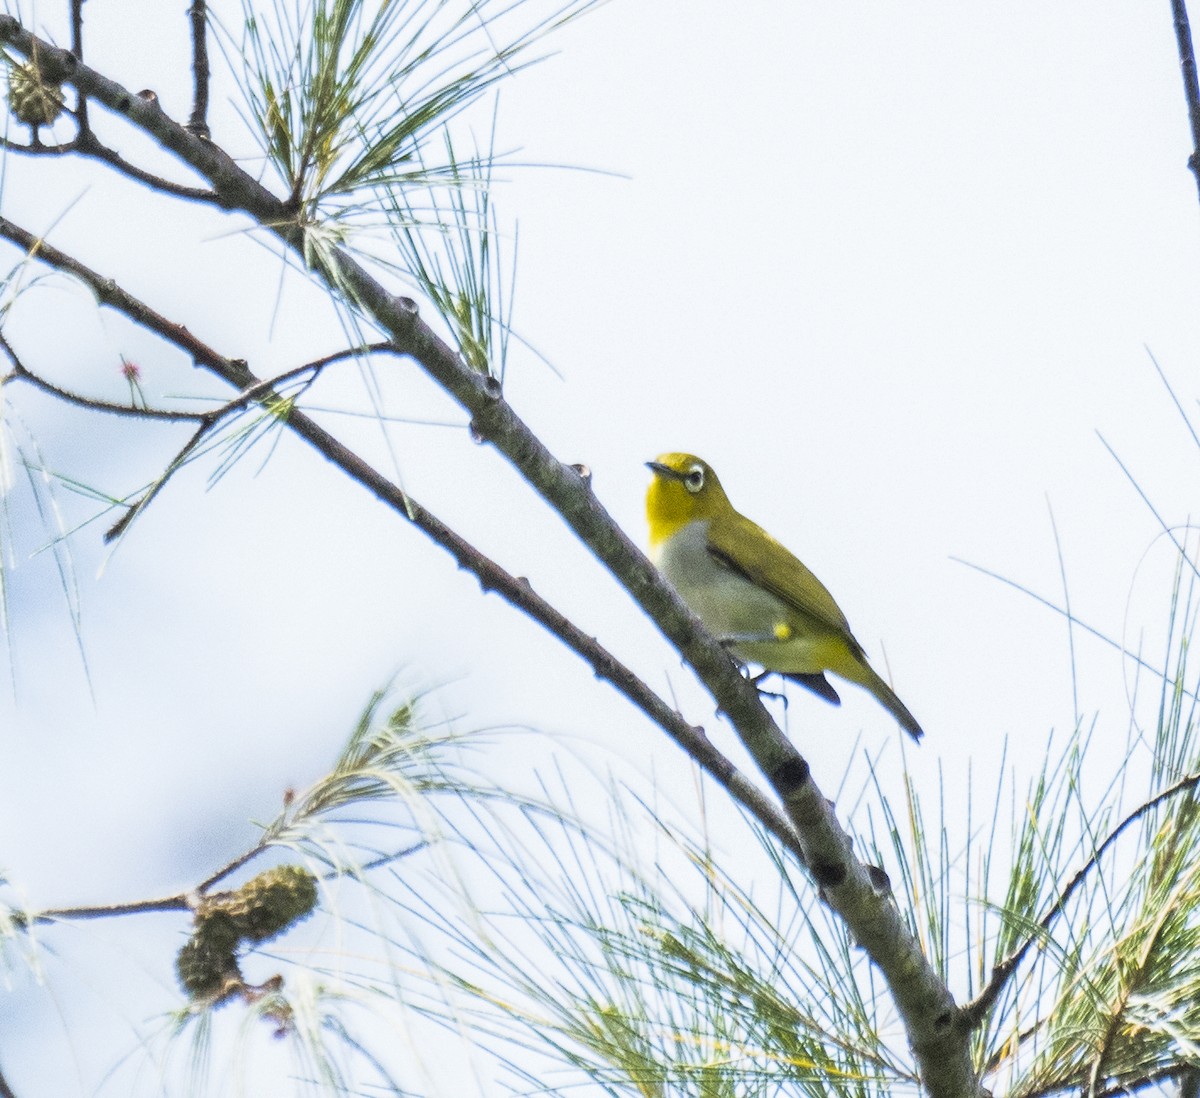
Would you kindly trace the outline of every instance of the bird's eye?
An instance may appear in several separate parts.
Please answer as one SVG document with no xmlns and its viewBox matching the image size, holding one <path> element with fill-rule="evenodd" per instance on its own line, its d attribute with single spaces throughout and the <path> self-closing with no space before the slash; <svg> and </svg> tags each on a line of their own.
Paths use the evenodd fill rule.
<svg viewBox="0 0 1200 1098">
<path fill-rule="evenodd" d="M 696 493 L 702 489 L 704 484 L 704 470 L 699 466 L 693 466 L 684 478 L 684 483 L 689 492 Z"/>
</svg>

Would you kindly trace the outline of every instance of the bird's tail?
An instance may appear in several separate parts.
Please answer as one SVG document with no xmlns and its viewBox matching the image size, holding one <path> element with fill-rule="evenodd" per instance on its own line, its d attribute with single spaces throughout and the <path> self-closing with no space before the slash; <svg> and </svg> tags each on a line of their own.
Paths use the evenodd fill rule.
<svg viewBox="0 0 1200 1098">
<path fill-rule="evenodd" d="M 861 685 L 874 695 L 879 702 L 892 714 L 906 732 L 915 740 L 919 742 L 925 733 L 911 713 L 887 683 L 863 660 L 857 660 L 850 674 L 845 674 L 839 668 L 838 673 Z"/>
</svg>

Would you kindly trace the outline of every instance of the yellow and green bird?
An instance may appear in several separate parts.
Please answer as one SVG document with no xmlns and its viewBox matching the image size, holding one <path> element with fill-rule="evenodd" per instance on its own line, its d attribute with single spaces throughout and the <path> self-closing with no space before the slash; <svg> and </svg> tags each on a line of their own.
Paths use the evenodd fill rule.
<svg viewBox="0 0 1200 1098">
<path fill-rule="evenodd" d="M 695 455 L 669 452 L 646 464 L 655 475 L 646 496 L 651 558 L 708 630 L 742 662 L 755 664 L 799 683 L 836 705 L 841 699 L 824 675 L 827 671 L 869 690 L 915 740 L 924 735 L 920 725 L 884 680 L 868 664 L 864 650 L 852 634 L 846 618 L 825 586 L 787 548 L 733 507 L 712 468 Z"/>
</svg>

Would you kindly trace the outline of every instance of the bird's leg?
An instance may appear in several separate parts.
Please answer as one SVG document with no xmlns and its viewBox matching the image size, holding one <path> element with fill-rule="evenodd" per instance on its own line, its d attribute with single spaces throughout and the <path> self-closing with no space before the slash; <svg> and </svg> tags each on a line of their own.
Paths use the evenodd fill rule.
<svg viewBox="0 0 1200 1098">
<path fill-rule="evenodd" d="M 750 633 L 728 634 L 717 637 L 718 641 L 728 652 L 739 645 L 749 643 L 756 644 L 777 642 L 781 639 L 776 631 L 771 633 Z M 743 672 L 756 687 L 762 695 L 782 700 L 785 710 L 788 703 L 785 694 L 768 690 L 759 686 L 761 681 L 775 672 L 765 669 L 756 675 L 749 675 L 748 664 L 738 661 Z"/>
<path fill-rule="evenodd" d="M 785 710 L 788 708 L 788 699 L 785 693 L 772 691 L 760 686 L 761 681 L 765 679 L 769 676 L 776 673 L 769 670 L 764 670 L 755 675 L 748 675 L 750 682 L 755 685 L 761 695 L 781 701 Z"/>
</svg>

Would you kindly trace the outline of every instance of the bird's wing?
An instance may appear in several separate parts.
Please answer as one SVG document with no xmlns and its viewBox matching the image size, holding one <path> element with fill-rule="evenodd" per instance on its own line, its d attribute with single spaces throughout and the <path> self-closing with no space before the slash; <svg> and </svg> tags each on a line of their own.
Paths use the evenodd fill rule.
<svg viewBox="0 0 1200 1098">
<path fill-rule="evenodd" d="M 857 647 L 845 617 L 829 592 L 813 573 L 784 546 L 750 520 L 739 514 L 728 521 L 710 524 L 708 532 L 708 552 L 721 564 L 770 592 L 800 614 L 817 624 L 846 637 Z"/>
</svg>

